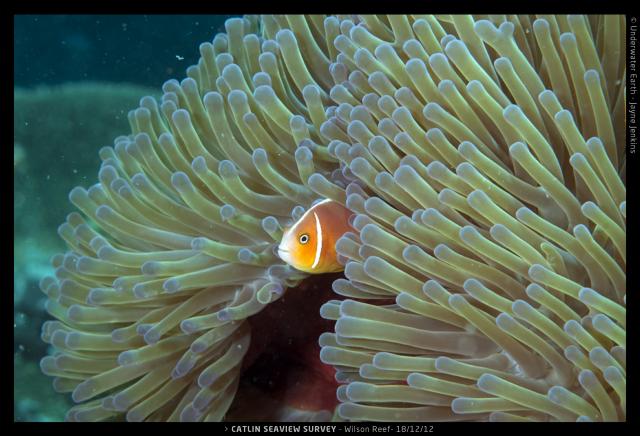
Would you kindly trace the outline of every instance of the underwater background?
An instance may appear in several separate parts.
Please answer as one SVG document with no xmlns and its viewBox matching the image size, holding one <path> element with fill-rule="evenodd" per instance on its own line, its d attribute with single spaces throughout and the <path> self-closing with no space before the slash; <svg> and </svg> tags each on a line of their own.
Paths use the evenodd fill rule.
<svg viewBox="0 0 640 436">
<path fill-rule="evenodd" d="M 47 352 L 48 345 L 40 339 L 41 324 L 50 317 L 44 310 L 45 296 L 37 286 L 42 276 L 54 274 L 49 262 L 51 255 L 64 251 L 66 246 L 55 230 L 73 209 L 66 195 L 78 184 L 87 187 L 94 183 L 100 160 L 97 152 L 102 146 L 112 145 L 114 138 L 128 131 L 127 112 L 137 106 L 140 98 L 146 95 L 159 96 L 164 80 L 184 77 L 185 68 L 197 62 L 199 43 L 211 40 L 216 33 L 224 30 L 224 21 L 232 15 L 207 16 L 183 15 L 92 16 L 88 15 L 21 15 L 14 19 L 14 421 L 62 421 L 72 402 L 69 396 L 54 392 L 50 378 L 41 373 L 38 362 Z"/>
</svg>

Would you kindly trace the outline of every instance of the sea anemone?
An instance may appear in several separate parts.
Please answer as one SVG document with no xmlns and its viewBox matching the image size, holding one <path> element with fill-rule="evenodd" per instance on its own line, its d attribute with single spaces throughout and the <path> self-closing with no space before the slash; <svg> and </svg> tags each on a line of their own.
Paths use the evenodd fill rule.
<svg viewBox="0 0 640 436">
<path fill-rule="evenodd" d="M 320 308 L 321 317 L 335 321 L 335 332 L 319 335 L 321 361 L 336 368 L 337 419 L 386 421 L 509 420 L 613 421 L 626 419 L 626 205 L 624 138 L 625 70 L 622 16 L 301 16 L 249 17 L 227 20 L 225 33 L 200 46 L 201 60 L 187 70 L 188 79 L 165 82 L 161 104 L 146 96 L 129 116 L 132 133 L 100 151 L 99 184 L 71 191 L 70 200 L 78 208 L 58 230 L 71 251 L 53 257 L 56 276 L 42 279 L 49 313 L 58 320 L 45 323 L 42 335 L 57 351 L 40 362 L 44 373 L 54 376 L 54 388 L 80 403 L 68 412 L 69 420 L 222 420 L 234 399 L 253 332 L 248 320 L 290 292 L 306 275 L 284 264 L 273 252 L 285 227 L 320 197 L 339 201 L 353 211 L 352 228 L 335 246 L 346 268 L 331 288 L 344 299 L 330 299 Z"/>
<path fill-rule="evenodd" d="M 453 16 L 410 20 L 403 17 L 389 17 L 394 33 L 374 34 L 367 18 L 336 38 L 335 45 L 365 74 L 370 89 L 338 103 L 334 124 L 345 127 L 349 140 L 334 137 L 329 149 L 340 159 L 343 170 L 362 182 L 347 185 L 347 206 L 356 213 L 353 233 L 345 234 L 335 247 L 347 260 L 344 279 L 334 281 L 333 291 L 350 299 L 325 303 L 321 314 L 336 321 L 335 333 L 321 336 L 322 360 L 337 367 L 339 416 L 354 420 L 617 420 L 625 418 L 625 186 L 618 172 L 624 168 L 624 68 L 621 57 L 623 17 L 548 16 L 536 18 L 517 16 L 482 19 Z M 384 306 L 372 303 L 392 298 Z"/>
</svg>

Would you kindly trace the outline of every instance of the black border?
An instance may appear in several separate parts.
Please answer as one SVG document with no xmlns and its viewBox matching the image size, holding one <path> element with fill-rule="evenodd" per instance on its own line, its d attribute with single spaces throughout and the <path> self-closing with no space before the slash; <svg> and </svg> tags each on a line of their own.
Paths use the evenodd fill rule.
<svg viewBox="0 0 640 436">
<path fill-rule="evenodd" d="M 6 76 L 0 85 L 0 96 L 3 102 L 13 101 L 13 71 L 14 47 L 12 43 L 14 32 L 14 14 L 214 14 L 297 13 L 351 13 L 355 11 L 371 13 L 479 13 L 554 13 L 627 14 L 627 36 L 631 25 L 630 3 L 621 1 L 583 1 L 579 3 L 543 0 L 531 2 L 513 1 L 472 1 L 468 0 L 371 2 L 360 4 L 333 1 L 285 3 L 269 2 L 245 2 L 213 0 L 193 0 L 189 2 L 135 0 L 131 1 L 115 0 L 85 2 L 64 0 L 29 0 L 9 3 L 9 13 L 1 13 L 2 53 L 8 54 L 9 66 L 0 70 Z M 8 375 L 13 376 L 13 349 L 6 344 L 1 347 L 3 351 L 1 368 L 2 414 L 3 421 L 13 423 L 10 427 L 2 427 L 10 434 L 21 432 L 33 433 L 86 432 L 111 433 L 119 423 L 86 424 L 13 422 L 14 405 L 7 395 L 13 384 Z M 639 411 L 637 376 L 630 368 L 637 368 L 639 352 L 627 355 L 627 390 L 637 395 L 627 395 L 627 423 L 593 423 L 581 430 L 586 432 L 615 431 L 627 432 L 638 419 L 632 411 Z M 486 429 L 491 432 L 536 431 L 576 431 L 570 423 L 552 423 L 532 424 L 545 426 L 531 429 L 531 425 L 497 423 Z M 13 301 L 13 295 L 6 297 L 13 285 L 8 280 L 13 277 L 6 273 L 1 276 L 7 278 L 2 305 L 5 332 L 13 332 L 13 312 L 8 300 Z M 430 423 L 433 433 L 467 431 L 471 434 L 478 430 L 477 423 Z M 637 148 L 634 154 L 627 153 L 627 198 L 635 197 L 636 187 Z M 9 150 L 8 133 L 13 131 L 13 105 L 5 104 L 2 113 L 3 151 Z M 627 305 L 633 321 L 637 288 L 636 274 L 632 266 L 627 272 L 628 288 L 632 289 Z M 277 423 L 218 423 L 208 427 L 205 431 L 233 433 L 233 425 L 254 426 L 273 425 Z M 13 181 L 10 171 L 2 171 L 4 198 L 13 201 Z M 637 351 L 637 329 L 634 322 L 628 329 L 627 348 Z M 329 423 L 323 427 L 335 425 L 338 430 L 346 425 L 355 428 L 372 430 L 373 423 Z M 13 216 L 2 210 L 0 217 L 2 224 L 0 228 L 8 233 L 13 223 Z M 627 223 L 634 222 L 637 216 L 635 202 L 629 203 Z M 8 236 L 2 252 L 14 254 L 13 239 Z M 409 432 L 429 433 L 417 423 L 404 423 L 409 426 Z M 627 239 L 635 242 L 636 228 L 627 224 Z M 628 252 L 628 265 L 636 266 L 634 249 Z M 627 86 L 630 81 L 629 54 L 627 49 Z M 129 423 L 125 431 L 140 431 Z M 9 159 L 7 155 L 0 162 L 8 167 Z M 638 98 L 627 94 L 628 103 Z"/>
</svg>

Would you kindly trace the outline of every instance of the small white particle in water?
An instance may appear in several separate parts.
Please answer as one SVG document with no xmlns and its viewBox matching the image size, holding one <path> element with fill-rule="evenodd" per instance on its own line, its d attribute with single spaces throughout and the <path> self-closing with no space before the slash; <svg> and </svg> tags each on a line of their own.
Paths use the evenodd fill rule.
<svg viewBox="0 0 640 436">
<path fill-rule="evenodd" d="M 176 59 L 182 61 L 180 60 L 184 60 L 184 57 L 180 56 L 181 55 L 176 55 Z"/>
<path fill-rule="evenodd" d="M 73 173 L 76 174 L 78 173 L 78 170 L 77 169 L 73 169 Z"/>
<path fill-rule="evenodd" d="M 25 348 L 21 343 L 18 348 L 20 351 L 24 351 L 25 349 Z"/>
</svg>

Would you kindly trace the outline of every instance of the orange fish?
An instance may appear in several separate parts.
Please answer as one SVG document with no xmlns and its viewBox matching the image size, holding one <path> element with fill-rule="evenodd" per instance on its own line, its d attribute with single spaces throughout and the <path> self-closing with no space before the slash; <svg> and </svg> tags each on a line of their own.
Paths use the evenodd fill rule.
<svg viewBox="0 0 640 436">
<path fill-rule="evenodd" d="M 336 242 L 345 232 L 353 230 L 349 223 L 349 218 L 353 213 L 337 201 L 326 199 L 316 204 L 304 213 L 300 219 L 284 232 L 282 240 L 278 248 L 280 258 L 298 270 L 310 273 L 317 274 L 342 271 L 345 267 L 338 262 L 335 247 Z"/>
</svg>

